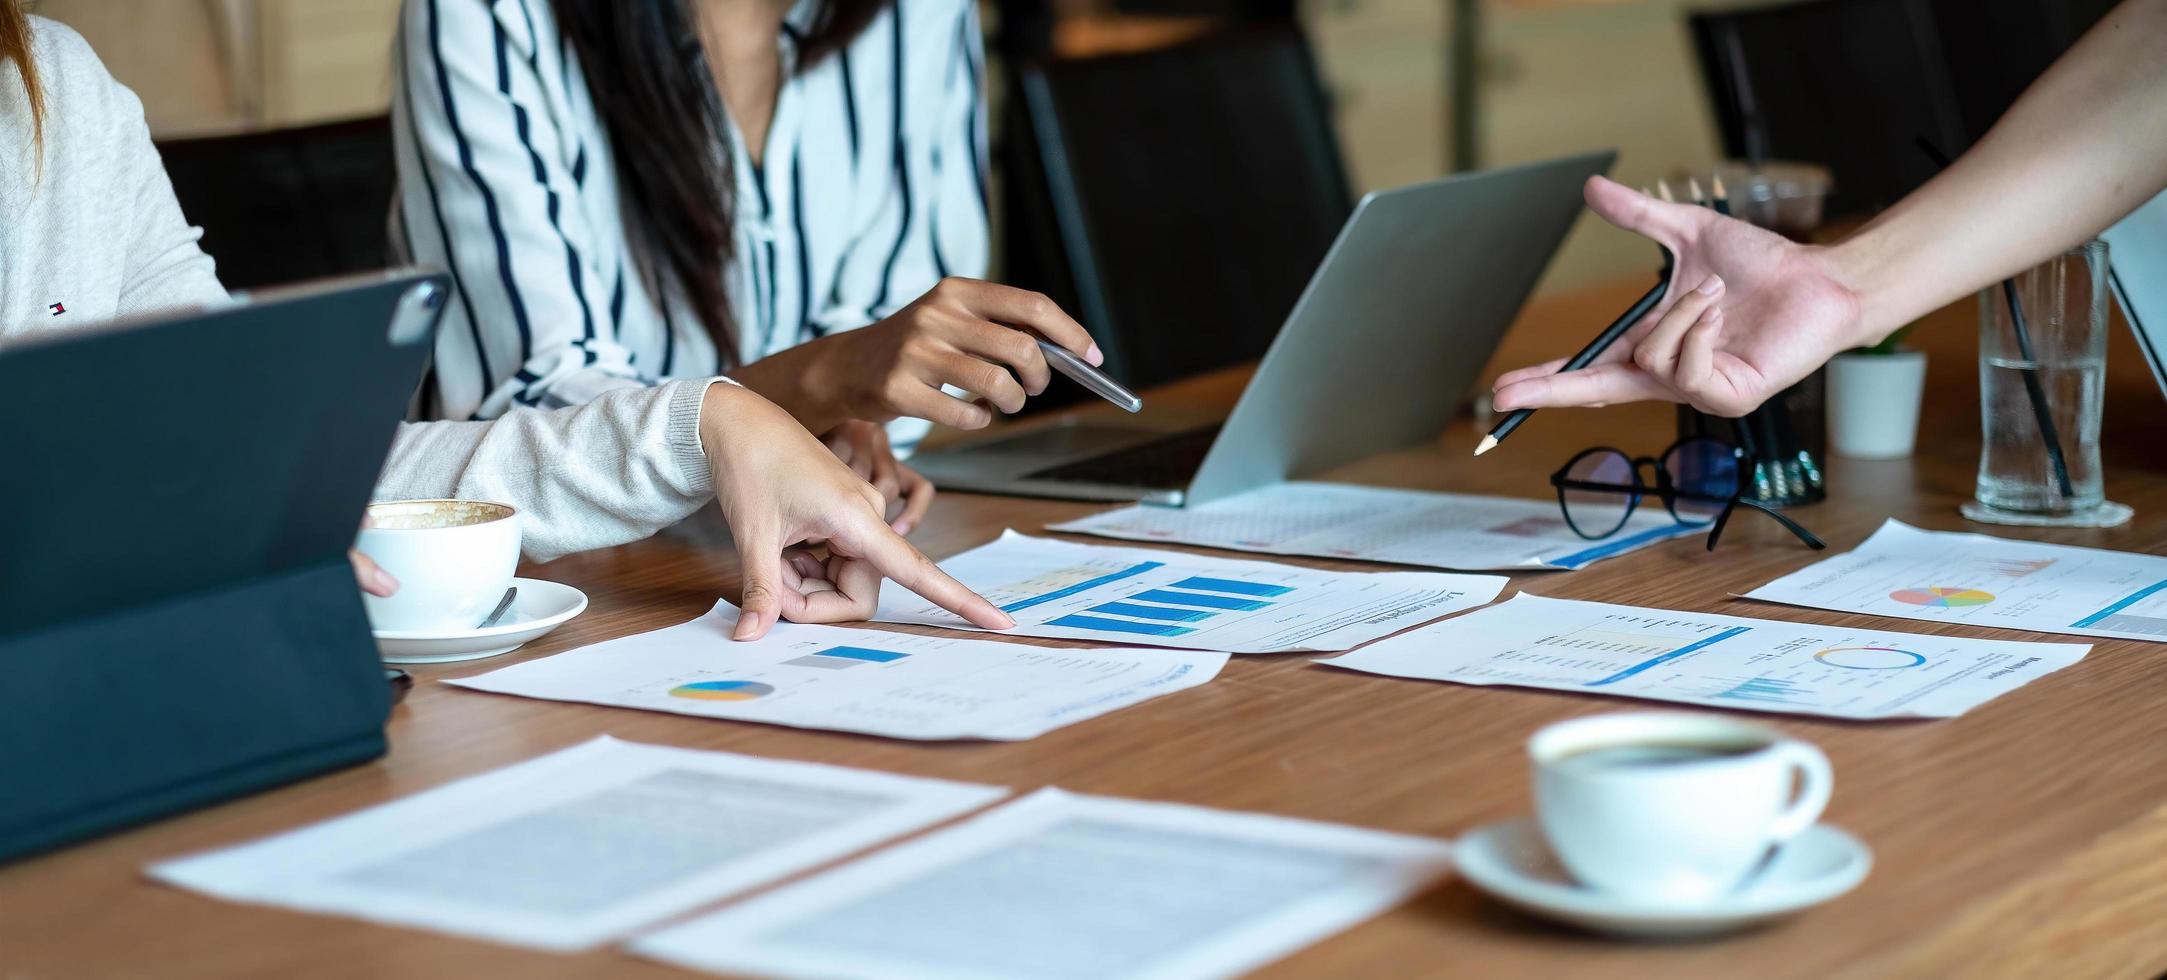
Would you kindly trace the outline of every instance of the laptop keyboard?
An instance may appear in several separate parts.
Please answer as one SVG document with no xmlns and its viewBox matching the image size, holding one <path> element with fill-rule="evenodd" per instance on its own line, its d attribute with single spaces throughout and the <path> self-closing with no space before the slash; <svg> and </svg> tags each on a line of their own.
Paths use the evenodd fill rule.
<svg viewBox="0 0 2167 980">
<path fill-rule="evenodd" d="M 1162 489 L 1183 487 L 1194 476 L 1220 431 L 1214 427 L 1182 433 L 1111 453 L 1047 468 L 1026 474 L 1024 478 Z"/>
</svg>

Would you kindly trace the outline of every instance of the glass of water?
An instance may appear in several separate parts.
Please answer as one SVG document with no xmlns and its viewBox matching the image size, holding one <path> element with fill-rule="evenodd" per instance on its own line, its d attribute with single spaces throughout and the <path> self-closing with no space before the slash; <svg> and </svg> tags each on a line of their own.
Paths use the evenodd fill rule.
<svg viewBox="0 0 2167 980">
<path fill-rule="evenodd" d="M 1982 446 L 1974 500 L 1962 507 L 1966 517 L 1982 522 L 2033 525 L 2108 526 L 2128 520 L 2130 509 L 2104 501 L 2099 450 L 2108 318 L 2107 245 L 2095 239 L 2014 277 L 2013 286 L 1998 284 L 1980 292 L 1980 371 Z M 2012 315 L 2012 299 L 2026 329 L 2020 337 Z"/>
</svg>

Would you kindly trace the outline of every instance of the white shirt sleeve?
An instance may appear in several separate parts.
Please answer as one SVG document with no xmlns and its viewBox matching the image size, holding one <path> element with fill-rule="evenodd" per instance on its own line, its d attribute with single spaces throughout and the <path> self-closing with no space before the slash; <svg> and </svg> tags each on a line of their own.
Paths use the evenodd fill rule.
<svg viewBox="0 0 2167 980">
<path fill-rule="evenodd" d="M 50 111 L 74 113 L 78 119 L 101 119 L 111 129 L 98 135 L 112 154 L 104 161 L 110 194 L 107 228 L 118 227 L 122 270 L 112 315 L 121 317 L 167 311 L 223 301 L 228 295 L 217 279 L 213 260 L 198 246 L 203 230 L 189 224 L 183 215 L 148 128 L 140 99 L 106 71 L 81 37 L 71 31 L 41 24 L 40 38 L 53 61 L 68 60 L 67 70 L 89 81 L 69 93 L 69 105 L 49 104 Z"/>
<path fill-rule="evenodd" d="M 449 414 L 489 419 L 517 407 L 556 407 L 584 402 L 608 390 L 654 383 L 613 335 L 609 310 L 610 282 L 575 185 L 575 165 L 549 109 L 533 29 L 520 3 L 485 3 L 472 0 L 409 0 L 404 7 L 395 63 L 394 134 L 398 147 L 402 222 L 414 260 L 452 270 L 460 295 L 448 306 L 436 346 L 440 402 Z"/>
<path fill-rule="evenodd" d="M 711 499 L 714 487 L 697 428 L 705 393 L 714 378 L 607 392 L 587 404 L 550 411 L 518 409 L 492 421 L 410 423 L 401 426 L 375 494 L 377 500 L 449 498 L 488 500 L 510 504 L 522 511 L 523 549 L 530 558 L 544 562 L 570 553 L 640 540 L 690 515 Z"/>
</svg>

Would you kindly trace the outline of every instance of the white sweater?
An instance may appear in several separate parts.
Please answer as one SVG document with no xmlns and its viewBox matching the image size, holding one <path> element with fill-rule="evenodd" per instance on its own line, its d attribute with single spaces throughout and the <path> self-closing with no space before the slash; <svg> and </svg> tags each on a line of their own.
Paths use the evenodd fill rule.
<svg viewBox="0 0 2167 980">
<path fill-rule="evenodd" d="M 226 295 L 176 202 L 134 94 L 114 80 L 84 40 L 66 26 L 32 17 L 33 52 L 44 89 L 45 122 L 42 160 L 36 154 L 26 95 L 13 65 L 0 63 L 0 350 L 11 336 L 221 300 Z M 525 551 L 536 560 L 637 540 L 685 517 L 710 498 L 713 484 L 696 430 L 707 379 L 614 391 L 579 407 L 553 411 L 517 410 L 494 422 L 440 422 L 402 425 L 376 490 L 377 499 L 456 497 L 510 502 L 524 513 Z"/>
<path fill-rule="evenodd" d="M 833 332 L 854 329 L 891 315 L 948 275 L 984 277 L 988 261 L 982 49 L 975 0 L 893 0 L 844 48 L 799 71 L 796 48 L 826 5 L 816 0 L 797 0 L 775 39 L 785 68 L 759 167 L 753 165 L 733 129 L 726 147 L 735 173 L 734 260 L 723 276 L 737 334 L 737 350 L 720 357 L 694 310 L 675 289 L 658 297 L 639 275 L 609 136 L 548 0 L 406 0 L 395 47 L 393 116 L 400 184 L 395 245 L 424 263 L 453 270 L 459 290 L 437 339 L 434 383 L 423 404 L 430 418 L 492 418 L 517 406 L 550 407 L 581 403 L 613 388 L 716 374 Z M 899 451 L 913 446 L 928 424 L 909 418 L 889 427 Z"/>
</svg>

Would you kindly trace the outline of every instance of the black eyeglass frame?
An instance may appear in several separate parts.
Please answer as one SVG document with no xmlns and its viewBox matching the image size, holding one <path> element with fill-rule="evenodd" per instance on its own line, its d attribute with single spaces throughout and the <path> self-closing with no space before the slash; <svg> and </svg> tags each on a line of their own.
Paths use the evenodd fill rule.
<svg viewBox="0 0 2167 980">
<path fill-rule="evenodd" d="M 1661 500 L 1672 517 L 1683 525 L 1711 524 L 1705 550 L 1714 551 L 1731 515 L 1742 505 L 1771 516 L 1813 550 L 1825 550 L 1826 542 L 1781 512 L 1746 496 L 1754 475 L 1751 456 L 1735 445 L 1705 436 L 1692 436 L 1673 443 L 1658 457 L 1637 457 L 1610 446 L 1591 447 L 1576 454 L 1549 479 L 1556 490 L 1561 511 L 1569 527 L 1586 540 L 1602 540 L 1620 532 L 1644 498 L 1652 494 Z M 1682 448 L 1695 442 L 1705 442 L 1729 451 L 1736 464 L 1737 483 L 1727 497 L 1678 489 L 1663 462 Z M 1584 531 L 1574 519 L 1566 494 L 1572 490 L 1624 494 L 1629 498 L 1616 525 L 1600 534 Z M 1611 454 L 1629 461 L 1633 480 L 1631 485 L 1574 479 L 1569 475 L 1577 464 L 1593 454 Z M 1722 505 L 1712 521 L 1691 520 L 1677 511 L 1679 500 L 1696 501 Z M 1641 477 L 1643 467 L 1651 468 L 1656 475 L 1652 486 Z"/>
</svg>

